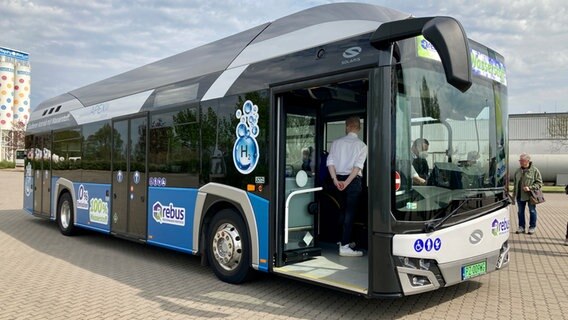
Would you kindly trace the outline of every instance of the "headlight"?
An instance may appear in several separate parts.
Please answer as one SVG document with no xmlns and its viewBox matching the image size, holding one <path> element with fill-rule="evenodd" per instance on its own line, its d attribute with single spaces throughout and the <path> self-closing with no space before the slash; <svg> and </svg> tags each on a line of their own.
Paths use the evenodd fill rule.
<svg viewBox="0 0 568 320">
<path fill-rule="evenodd" d="M 406 257 L 398 257 L 397 261 L 399 267 L 408 268 L 404 273 L 408 276 L 408 280 L 413 287 L 417 287 L 429 285 L 433 284 L 434 280 L 432 276 L 434 276 L 437 283 L 436 285 L 441 285 L 442 287 L 445 283 L 435 260 L 430 259 L 426 259 Z"/>
</svg>

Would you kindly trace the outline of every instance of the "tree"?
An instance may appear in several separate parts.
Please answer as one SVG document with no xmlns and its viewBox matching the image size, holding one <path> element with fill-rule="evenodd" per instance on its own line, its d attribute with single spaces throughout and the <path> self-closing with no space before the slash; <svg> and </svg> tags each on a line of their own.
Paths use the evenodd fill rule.
<svg viewBox="0 0 568 320">
<path fill-rule="evenodd" d="M 12 123 L 12 130 L 8 131 L 2 131 L 2 137 L 4 144 L 2 150 L 4 154 L 0 158 L 8 160 L 15 161 L 14 155 L 16 150 L 25 148 L 25 134 L 26 124 L 20 121 Z"/>
<path fill-rule="evenodd" d="M 547 129 L 549 137 L 552 141 L 552 148 L 556 151 L 561 151 L 565 152 L 568 147 L 568 115 L 555 115 L 547 117 Z"/>
<path fill-rule="evenodd" d="M 430 117 L 436 119 L 440 119 L 440 107 L 438 101 L 437 95 L 431 93 L 425 77 L 423 77 L 422 84 L 421 93 L 420 98 L 421 96 L 422 116 L 425 117 Z"/>
</svg>

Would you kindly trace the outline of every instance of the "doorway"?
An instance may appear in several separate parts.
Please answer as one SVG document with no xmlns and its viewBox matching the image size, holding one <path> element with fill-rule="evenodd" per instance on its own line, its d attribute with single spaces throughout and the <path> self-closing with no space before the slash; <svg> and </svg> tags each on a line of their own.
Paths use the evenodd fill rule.
<svg viewBox="0 0 568 320">
<path fill-rule="evenodd" d="M 52 185 L 51 180 L 51 135 L 45 135 L 41 136 L 33 136 L 33 152 L 31 164 L 32 174 L 34 176 L 33 185 L 33 209 L 34 215 L 49 218 L 51 215 L 50 205 L 51 207 L 51 189 Z"/>
<path fill-rule="evenodd" d="M 121 236 L 145 241 L 147 234 L 147 153 L 148 121 L 146 115 L 132 118 L 117 120 L 113 121 L 112 175 L 112 188 L 113 192 L 111 233 Z"/>
<path fill-rule="evenodd" d="M 306 85 L 282 91 L 275 96 L 279 119 L 277 157 L 278 179 L 278 196 L 277 229 L 276 272 L 357 292 L 366 293 L 368 286 L 368 252 L 362 257 L 342 257 L 338 255 L 339 248 L 337 244 L 341 236 L 341 223 L 339 217 L 344 204 L 341 195 L 335 194 L 326 164 L 327 151 L 335 139 L 345 135 L 345 119 L 354 115 L 359 116 L 363 122 L 359 137 L 366 142 L 366 131 L 365 124 L 368 100 L 368 78 L 359 78 L 320 85 Z M 363 194 L 353 230 L 353 235 L 358 241 L 358 248 L 366 251 L 369 234 L 368 229 L 367 191 L 366 182 L 364 182 Z"/>
</svg>

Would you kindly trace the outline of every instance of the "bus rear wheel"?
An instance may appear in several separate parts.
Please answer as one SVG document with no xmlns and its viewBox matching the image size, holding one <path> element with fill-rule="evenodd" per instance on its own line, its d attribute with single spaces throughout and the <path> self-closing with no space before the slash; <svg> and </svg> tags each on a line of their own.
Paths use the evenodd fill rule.
<svg viewBox="0 0 568 320">
<path fill-rule="evenodd" d="M 69 193 L 63 193 L 60 198 L 58 205 L 57 216 L 57 220 L 60 231 L 63 235 L 70 236 L 75 234 L 73 201 Z"/>
<path fill-rule="evenodd" d="M 207 241 L 207 254 L 209 263 L 212 267 L 215 274 L 220 280 L 230 283 L 236 284 L 244 282 L 249 278 L 251 274 L 250 263 L 251 259 L 250 248 L 250 242 L 245 224 L 241 217 L 234 210 L 228 209 L 223 209 L 214 216 L 210 224 Z"/>
</svg>

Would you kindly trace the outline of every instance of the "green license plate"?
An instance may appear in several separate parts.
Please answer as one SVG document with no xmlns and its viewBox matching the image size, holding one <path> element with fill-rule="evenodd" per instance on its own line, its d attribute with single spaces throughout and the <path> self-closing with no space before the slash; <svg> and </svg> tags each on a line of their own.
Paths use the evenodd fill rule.
<svg viewBox="0 0 568 320">
<path fill-rule="evenodd" d="M 463 266 L 462 266 L 461 270 L 462 276 L 462 280 L 466 280 L 475 277 L 482 275 L 487 273 L 487 266 L 486 261 L 482 261 L 474 264 Z"/>
</svg>

